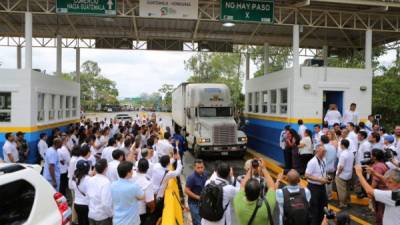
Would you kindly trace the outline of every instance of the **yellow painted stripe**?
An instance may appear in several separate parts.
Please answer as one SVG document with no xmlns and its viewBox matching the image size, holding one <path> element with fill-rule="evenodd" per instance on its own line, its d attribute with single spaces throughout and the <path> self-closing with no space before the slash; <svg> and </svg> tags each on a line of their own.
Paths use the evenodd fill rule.
<svg viewBox="0 0 400 225">
<path fill-rule="evenodd" d="M 250 113 L 246 113 L 245 116 L 245 117 L 257 119 L 273 121 L 279 122 L 290 123 L 297 123 L 299 119 L 302 119 L 304 123 L 322 124 L 322 119 L 318 118 L 290 118 L 286 117 L 270 116 L 255 114 Z"/>
<path fill-rule="evenodd" d="M 248 148 L 246 158 L 261 158 L 264 160 L 264 164 L 269 171 L 272 172 L 271 176 L 275 178 L 277 177 L 277 174 L 281 173 L 284 169 L 280 167 L 277 162 L 253 150 L 249 149 Z M 355 222 L 362 225 L 373 225 L 366 221 L 354 215 L 350 214 L 350 219 Z M 328 207 L 332 209 L 332 210 L 336 212 L 340 212 L 340 209 L 328 203 Z M 307 183 L 306 181 L 302 179 L 300 183 L 300 186 L 305 187 L 307 187 Z M 286 181 L 282 181 L 282 183 L 287 184 L 287 182 Z M 353 202 L 350 203 L 354 204 Z"/>
<path fill-rule="evenodd" d="M 80 121 L 80 119 L 74 119 L 76 120 L 72 120 L 61 122 L 44 125 L 35 126 L 29 127 L 0 127 L 0 132 L 4 133 L 7 132 L 17 132 L 19 131 L 27 133 L 49 129 L 53 129 L 54 128 L 68 125 L 72 123 L 79 123 Z"/>
</svg>

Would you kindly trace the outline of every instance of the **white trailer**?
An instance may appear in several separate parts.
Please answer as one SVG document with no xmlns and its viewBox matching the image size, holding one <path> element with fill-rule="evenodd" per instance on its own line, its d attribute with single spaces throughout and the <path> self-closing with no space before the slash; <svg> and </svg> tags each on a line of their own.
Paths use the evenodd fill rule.
<svg viewBox="0 0 400 225">
<path fill-rule="evenodd" d="M 207 155 L 226 155 L 243 156 L 246 150 L 247 138 L 245 134 L 237 129 L 238 128 L 233 116 L 234 108 L 231 99 L 229 88 L 224 84 L 194 83 L 182 83 L 172 92 L 172 117 L 174 129 L 184 129 L 186 134 L 189 148 L 192 149 L 196 157 Z"/>
</svg>

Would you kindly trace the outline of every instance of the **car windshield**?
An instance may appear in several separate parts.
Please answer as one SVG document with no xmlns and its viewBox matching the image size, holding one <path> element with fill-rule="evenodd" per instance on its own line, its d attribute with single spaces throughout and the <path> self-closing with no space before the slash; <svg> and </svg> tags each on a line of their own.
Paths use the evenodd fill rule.
<svg viewBox="0 0 400 225">
<path fill-rule="evenodd" d="M 200 107 L 199 110 L 199 116 L 202 117 L 228 117 L 232 116 L 232 112 L 231 107 Z"/>
</svg>

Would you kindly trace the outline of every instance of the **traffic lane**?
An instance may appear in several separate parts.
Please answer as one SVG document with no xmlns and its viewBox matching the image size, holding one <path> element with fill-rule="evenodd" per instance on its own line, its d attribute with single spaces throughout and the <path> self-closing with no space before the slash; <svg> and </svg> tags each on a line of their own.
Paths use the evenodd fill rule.
<svg viewBox="0 0 400 225">
<path fill-rule="evenodd" d="M 99 121 L 104 120 L 109 121 L 110 118 L 114 119 L 117 114 L 127 114 L 133 118 L 134 120 L 138 114 L 139 117 L 142 113 L 146 113 L 148 117 L 151 116 L 152 112 L 148 112 L 128 111 L 124 111 L 122 112 L 90 112 L 85 114 L 86 118 L 88 118 L 93 121 L 95 121 L 97 117 L 98 122 Z M 156 112 L 157 122 L 160 117 L 165 127 L 167 126 L 171 127 L 172 125 L 172 120 L 171 113 L 165 112 Z"/>
</svg>

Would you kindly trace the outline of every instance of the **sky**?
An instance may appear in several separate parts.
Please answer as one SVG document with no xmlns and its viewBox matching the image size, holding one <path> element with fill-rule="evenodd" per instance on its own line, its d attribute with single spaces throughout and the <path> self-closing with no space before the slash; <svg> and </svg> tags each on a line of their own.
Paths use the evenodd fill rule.
<svg viewBox="0 0 400 225">
<path fill-rule="evenodd" d="M 102 75 L 116 82 L 117 87 L 119 91 L 119 98 L 132 97 L 138 96 L 142 93 L 151 93 L 156 91 L 164 84 L 171 84 L 176 86 L 188 79 L 190 75 L 190 71 L 186 71 L 184 67 L 184 61 L 189 59 L 194 53 L 190 52 L 151 51 L 145 50 L 114 50 L 92 49 L 81 49 L 81 63 L 87 60 L 90 60 L 98 62 Z M 33 48 L 33 68 L 37 69 L 46 70 L 46 73 L 51 74 L 56 71 L 56 48 Z M 0 68 L 16 68 L 16 56 L 17 52 L 15 47 L 0 47 L 0 60 L 1 64 Z M 75 49 L 63 49 L 63 58 L 62 71 L 66 73 L 75 71 Z M 378 59 L 382 64 L 387 66 L 391 64 L 395 57 L 395 52 L 392 51 Z M 250 70 L 251 75 L 257 70 L 255 66 L 252 62 Z M 22 51 L 22 67 L 24 64 L 24 48 Z"/>
</svg>

